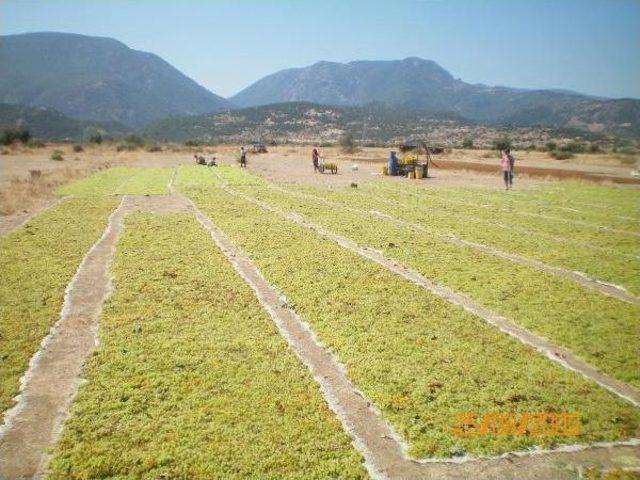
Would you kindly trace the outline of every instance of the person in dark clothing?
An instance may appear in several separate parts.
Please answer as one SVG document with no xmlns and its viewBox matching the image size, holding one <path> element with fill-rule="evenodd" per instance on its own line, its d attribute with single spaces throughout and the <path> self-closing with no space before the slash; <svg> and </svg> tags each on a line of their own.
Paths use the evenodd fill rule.
<svg viewBox="0 0 640 480">
<path fill-rule="evenodd" d="M 317 172 L 319 167 L 319 154 L 317 148 L 314 148 L 312 152 L 312 159 L 314 170 L 314 172 Z"/>
<path fill-rule="evenodd" d="M 513 156 L 510 152 L 510 149 L 506 149 L 505 152 L 509 161 L 510 166 L 509 177 L 509 185 L 511 188 L 513 184 L 514 170 L 515 159 Z"/>
<path fill-rule="evenodd" d="M 391 151 L 390 154 L 388 162 L 388 173 L 390 176 L 394 176 L 398 175 L 398 171 L 399 161 L 396 155 L 396 151 Z"/>
<path fill-rule="evenodd" d="M 246 168 L 247 163 L 246 158 L 246 151 L 244 147 L 242 146 L 240 150 L 240 164 L 241 168 Z"/>
</svg>

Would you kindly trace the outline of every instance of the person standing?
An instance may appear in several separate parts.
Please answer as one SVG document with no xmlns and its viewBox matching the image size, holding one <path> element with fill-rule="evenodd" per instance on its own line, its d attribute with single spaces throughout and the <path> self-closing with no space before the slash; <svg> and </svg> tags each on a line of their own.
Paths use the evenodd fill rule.
<svg viewBox="0 0 640 480">
<path fill-rule="evenodd" d="M 505 185 L 505 190 L 509 190 L 512 181 L 511 174 L 511 162 L 508 154 L 508 150 L 503 150 L 501 156 L 501 163 L 503 178 Z"/>
<path fill-rule="evenodd" d="M 515 158 L 513 156 L 510 152 L 510 149 L 506 149 L 506 153 L 509 159 L 510 166 L 510 170 L 509 181 L 510 188 L 512 188 L 513 183 L 514 171 Z"/>
<path fill-rule="evenodd" d="M 246 168 L 246 151 L 244 147 L 245 146 L 241 146 L 240 151 L 240 164 L 241 168 Z"/>
<path fill-rule="evenodd" d="M 399 175 L 398 174 L 399 161 L 398 159 L 395 151 L 391 151 L 390 154 L 388 162 L 388 175 L 393 176 Z"/>
<path fill-rule="evenodd" d="M 317 148 L 313 148 L 312 155 L 312 159 L 314 170 L 314 172 L 317 172 L 319 168 L 319 154 Z"/>
</svg>

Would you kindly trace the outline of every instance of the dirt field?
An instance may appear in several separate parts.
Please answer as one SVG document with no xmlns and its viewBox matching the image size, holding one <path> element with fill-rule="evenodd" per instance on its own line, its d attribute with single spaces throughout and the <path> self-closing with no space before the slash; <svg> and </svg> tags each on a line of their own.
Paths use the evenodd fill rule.
<svg viewBox="0 0 640 480">
<path fill-rule="evenodd" d="M 0 235 L 23 223 L 36 213 L 49 206 L 56 200 L 55 189 L 62 185 L 86 176 L 95 171 L 113 166 L 170 167 L 193 163 L 193 154 L 204 154 L 208 161 L 215 154 L 220 164 L 236 164 L 238 146 L 193 147 L 166 145 L 161 152 L 148 152 L 144 150 L 116 152 L 115 145 L 83 145 L 84 151 L 75 153 L 71 144 L 33 148 L 15 147 L 0 154 Z M 381 167 L 388 156 L 388 148 L 364 148 L 353 154 L 343 154 L 338 147 L 320 148 L 326 161 L 337 162 L 339 169 L 338 175 L 313 174 L 310 157 L 311 146 L 271 146 L 269 153 L 249 156 L 249 170 L 273 181 L 288 183 L 331 185 L 339 186 L 354 183 L 360 184 L 381 179 Z M 612 183 L 627 182 L 640 185 L 640 178 L 631 175 L 638 164 L 638 159 L 611 154 L 581 154 L 570 160 L 558 161 L 543 152 L 516 151 L 516 188 L 522 189 L 548 180 L 567 179 Z M 491 189 L 501 189 L 496 152 L 481 150 L 456 150 L 432 157 L 437 166 L 430 169 L 430 179 L 413 183 L 427 188 L 459 186 L 485 187 Z M 64 161 L 54 161 L 49 158 L 55 149 L 63 152 Z M 391 182 L 412 182 L 403 178 L 384 178 Z"/>
</svg>

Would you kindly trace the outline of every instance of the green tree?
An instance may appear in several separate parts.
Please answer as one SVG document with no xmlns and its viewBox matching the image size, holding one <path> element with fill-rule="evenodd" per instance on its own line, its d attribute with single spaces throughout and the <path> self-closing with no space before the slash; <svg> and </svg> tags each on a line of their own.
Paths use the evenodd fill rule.
<svg viewBox="0 0 640 480">
<path fill-rule="evenodd" d="M 344 153 L 353 153 L 357 150 L 355 142 L 353 137 L 350 133 L 346 133 L 340 138 L 339 143 Z"/>
<path fill-rule="evenodd" d="M 595 144 L 591 144 L 589 148 L 589 152 L 592 153 L 602 153 L 603 150 L 601 149 L 599 145 Z"/>
<path fill-rule="evenodd" d="M 14 143 L 16 139 L 16 134 L 15 129 L 11 128 L 4 128 L 0 134 L 0 143 L 3 145 L 10 145 Z"/>
<path fill-rule="evenodd" d="M 465 149 L 473 149 L 474 147 L 474 143 L 472 138 L 468 137 L 467 137 L 463 140 L 462 144 L 462 148 Z"/>
<path fill-rule="evenodd" d="M 17 133 L 17 138 L 21 143 L 26 144 L 30 141 L 31 137 L 31 133 L 26 129 L 19 129 Z"/>
<path fill-rule="evenodd" d="M 512 148 L 512 141 L 509 137 L 505 136 L 504 136 L 494 140 L 493 145 L 493 149 L 496 150 L 500 151 L 510 149 Z"/>
<path fill-rule="evenodd" d="M 5 145 L 10 145 L 18 141 L 24 144 L 27 144 L 31 138 L 31 135 L 28 129 L 20 128 L 9 127 L 4 129 L 0 132 L 0 144 Z"/>
</svg>

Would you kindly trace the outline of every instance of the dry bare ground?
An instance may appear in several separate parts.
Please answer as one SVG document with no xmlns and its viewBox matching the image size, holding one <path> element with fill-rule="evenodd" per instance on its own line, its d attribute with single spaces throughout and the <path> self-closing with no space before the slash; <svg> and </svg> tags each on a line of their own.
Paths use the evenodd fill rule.
<svg viewBox="0 0 640 480">
<path fill-rule="evenodd" d="M 390 150 L 385 148 L 364 148 L 353 154 L 343 154 L 338 147 L 320 148 L 320 153 L 327 162 L 337 162 L 339 169 L 338 176 L 313 174 L 311 159 L 311 146 L 284 146 L 271 148 L 268 154 L 254 155 L 249 158 L 249 169 L 272 181 L 296 183 L 317 183 L 329 185 L 348 185 L 352 182 L 364 182 L 379 179 Z M 570 160 L 557 161 L 544 152 L 515 151 L 517 180 L 517 188 L 526 188 L 546 181 L 569 178 L 580 180 L 612 183 L 611 179 L 631 180 L 640 186 L 640 180 L 631 175 L 637 164 L 628 164 L 628 159 L 611 154 L 581 154 Z M 414 181 L 414 184 L 427 187 L 484 187 L 492 189 L 502 189 L 497 152 L 484 150 L 455 150 L 431 157 L 438 167 L 431 166 L 429 173 L 431 177 L 428 181 Z M 233 162 L 234 153 L 227 148 L 222 151 L 222 156 L 226 159 L 229 153 L 233 154 L 229 160 Z M 411 180 L 394 177 L 384 180 L 406 182 Z M 528 174 L 525 170 L 533 170 L 532 175 Z M 357 171 L 352 170 L 357 165 Z"/>
<path fill-rule="evenodd" d="M 71 144 L 50 144 L 42 148 L 15 147 L 3 150 L 0 156 L 0 235 L 3 235 L 25 222 L 34 215 L 56 202 L 55 190 L 60 186 L 89 175 L 95 171 L 117 165 L 148 166 L 167 166 L 185 163 L 192 155 L 189 149 L 175 147 L 176 152 L 170 150 L 163 152 L 147 152 L 143 150 L 128 152 L 117 152 L 115 145 L 83 145 L 84 151 L 75 153 Z M 54 150 L 61 150 L 64 160 L 56 161 L 49 159 Z"/>
<path fill-rule="evenodd" d="M 56 201 L 55 191 L 57 187 L 86 176 L 97 170 L 119 165 L 138 166 L 174 166 L 193 163 L 193 154 L 203 154 L 208 161 L 214 155 L 220 163 L 229 164 L 237 163 L 239 145 L 189 147 L 173 144 L 163 146 L 160 152 L 149 152 L 144 149 L 117 152 L 115 143 L 99 145 L 83 145 L 83 152 L 74 152 L 72 144 L 49 144 L 42 148 L 30 148 L 19 146 L 2 150 L 0 157 L 0 235 L 5 234 L 26 221 L 32 216 Z M 353 182 L 362 183 L 378 179 L 389 152 L 387 148 L 363 148 L 352 154 L 345 154 L 337 147 L 320 148 L 321 155 L 328 161 L 338 163 L 339 175 L 313 174 L 310 156 L 312 146 L 284 146 L 269 147 L 269 154 L 249 155 L 249 170 L 276 182 L 313 183 L 332 185 L 348 185 Z M 630 173 L 637 167 L 638 159 L 612 154 L 581 154 L 570 160 L 558 161 L 543 152 L 515 151 L 517 166 L 523 173 L 518 177 L 517 188 L 524 188 L 558 176 L 553 170 L 567 170 L 566 178 L 577 172 L 606 177 L 610 176 L 634 180 Z M 501 189 L 496 152 L 484 150 L 454 150 L 432 158 L 441 168 L 430 168 L 430 180 L 414 183 L 428 187 L 472 186 Z M 64 161 L 55 161 L 50 159 L 53 150 L 61 150 Z M 524 171 L 527 167 L 542 171 L 529 178 Z M 387 180 L 404 182 L 410 180 L 393 178 Z M 545 179 L 544 169 L 549 169 L 550 175 Z"/>
</svg>

